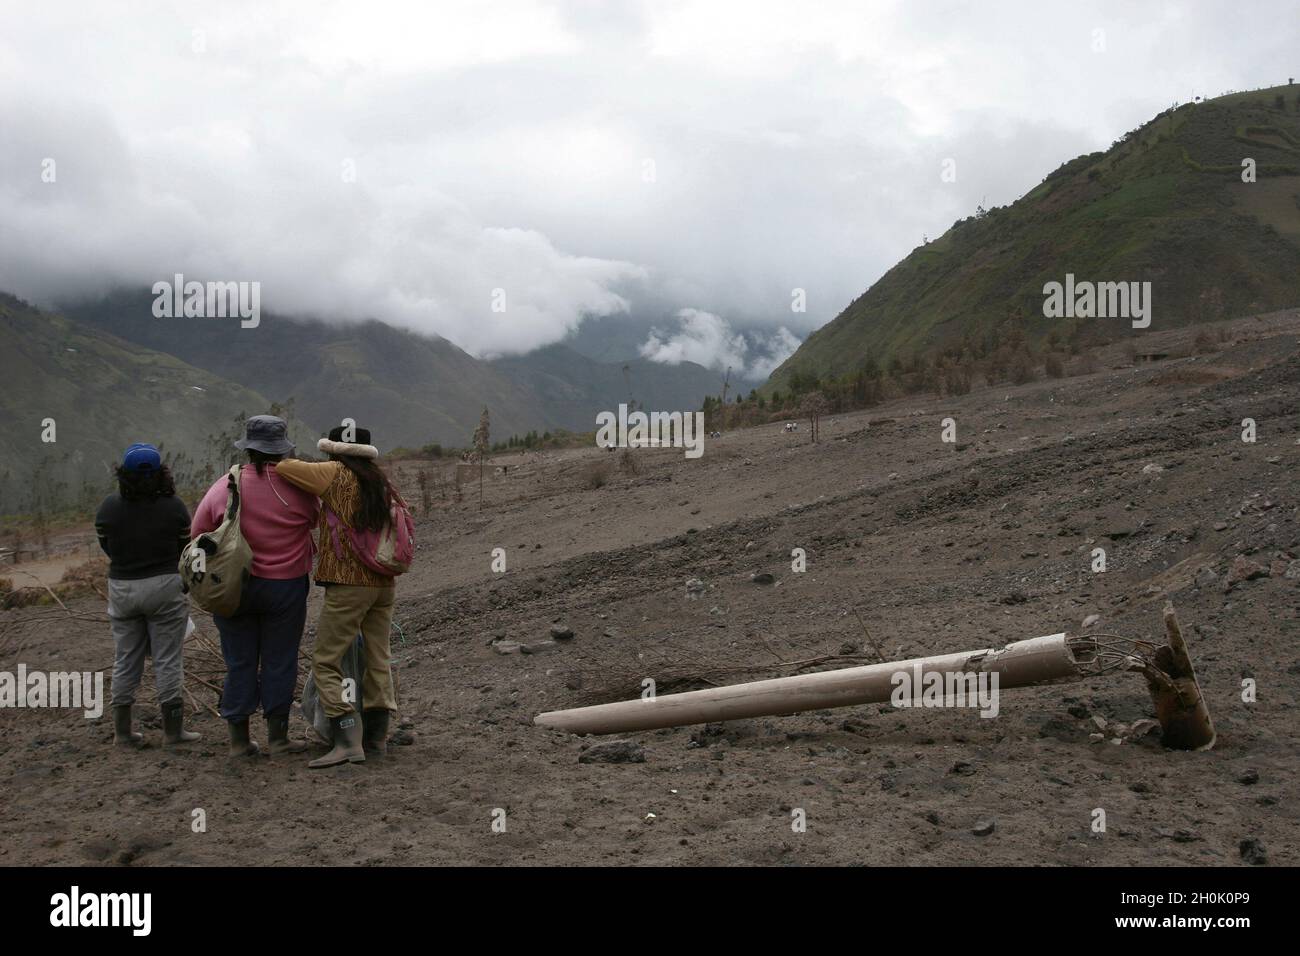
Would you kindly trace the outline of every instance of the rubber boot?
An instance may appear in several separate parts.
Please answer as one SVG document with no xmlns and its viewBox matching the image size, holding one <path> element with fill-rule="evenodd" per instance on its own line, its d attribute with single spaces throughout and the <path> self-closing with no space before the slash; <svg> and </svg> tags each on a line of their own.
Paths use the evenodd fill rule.
<svg viewBox="0 0 1300 956">
<path fill-rule="evenodd" d="M 184 709 L 183 702 L 179 697 L 161 705 L 165 744 L 178 744 L 189 743 L 200 740 L 202 735 L 184 729 Z"/>
<path fill-rule="evenodd" d="M 143 745 L 143 735 L 132 731 L 132 704 L 112 706 L 114 726 L 114 744 L 120 746 L 138 748 Z"/>
<path fill-rule="evenodd" d="M 249 757 L 256 756 L 260 751 L 258 744 L 250 739 L 249 724 L 249 719 L 245 717 L 240 719 L 228 721 L 230 740 L 230 756 L 235 757 Z"/>
<path fill-rule="evenodd" d="M 307 748 L 306 742 L 290 740 L 288 736 L 289 724 L 289 715 L 267 715 L 266 720 L 269 753 L 273 755 L 304 752 Z"/>
<path fill-rule="evenodd" d="M 308 763 L 309 768 L 316 769 L 334 766 L 346 762 L 356 763 L 364 762 L 366 758 L 362 740 L 362 729 L 359 715 L 351 711 L 343 715 L 330 718 L 332 732 L 333 748 L 326 754 Z"/>
<path fill-rule="evenodd" d="M 363 711 L 363 747 L 365 754 L 369 757 L 381 757 L 387 754 L 387 744 L 389 725 L 390 711 L 386 709 L 373 709 Z"/>
</svg>

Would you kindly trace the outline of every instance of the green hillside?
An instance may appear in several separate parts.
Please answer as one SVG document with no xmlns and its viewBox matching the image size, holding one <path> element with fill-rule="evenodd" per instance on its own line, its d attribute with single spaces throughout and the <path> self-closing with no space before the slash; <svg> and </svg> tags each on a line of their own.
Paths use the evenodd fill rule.
<svg viewBox="0 0 1300 956">
<path fill-rule="evenodd" d="M 236 425 L 244 416 L 272 410 L 272 403 L 259 393 L 189 365 L 175 357 L 134 345 L 56 314 L 43 312 L 0 292 L 0 398 L 6 425 L 0 432 L 0 515 L 94 505 L 113 487 L 111 475 L 124 447 L 135 441 L 158 443 L 180 484 L 203 483 L 232 454 L 230 444 Z M 313 443 L 315 435 L 295 420 L 293 436 L 300 446 Z M 44 420 L 54 419 L 54 442 L 42 441 Z"/>
<path fill-rule="evenodd" d="M 1124 319 L 1045 319 L 1043 285 L 1073 273 L 1078 281 L 1152 282 L 1152 330 L 1288 307 L 1300 304 L 1300 84 L 1227 96 L 1166 111 L 1103 151 L 1068 161 L 1017 202 L 956 222 L 942 237 L 916 249 L 825 326 L 813 333 L 771 377 L 766 389 L 785 388 L 792 380 L 846 376 L 866 367 L 942 350 L 978 349 L 1010 320 L 1032 341 L 1056 332 L 1061 338 L 1108 339 L 1135 332 Z M 1256 160 L 1256 182 L 1242 182 L 1242 159 Z"/>
</svg>

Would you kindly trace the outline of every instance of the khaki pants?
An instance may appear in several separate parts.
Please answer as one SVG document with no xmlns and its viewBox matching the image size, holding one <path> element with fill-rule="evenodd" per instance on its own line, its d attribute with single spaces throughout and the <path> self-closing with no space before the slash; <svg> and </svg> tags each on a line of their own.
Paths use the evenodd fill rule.
<svg viewBox="0 0 1300 956">
<path fill-rule="evenodd" d="M 344 700 L 342 661 L 358 632 L 364 636 L 364 676 L 361 690 L 364 709 L 397 709 L 390 664 L 390 632 L 395 593 L 395 587 L 330 584 L 325 589 L 325 600 L 318 625 L 313 660 L 313 673 L 324 712 L 331 717 L 342 716 L 354 710 L 355 699 Z"/>
</svg>

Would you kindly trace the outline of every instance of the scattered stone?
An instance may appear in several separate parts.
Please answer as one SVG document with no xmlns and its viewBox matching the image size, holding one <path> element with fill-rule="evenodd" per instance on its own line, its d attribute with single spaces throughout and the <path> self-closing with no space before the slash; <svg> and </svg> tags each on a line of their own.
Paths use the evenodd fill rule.
<svg viewBox="0 0 1300 956">
<path fill-rule="evenodd" d="M 1212 586 L 1218 579 L 1218 574 L 1211 568 L 1207 567 L 1201 569 L 1197 574 L 1195 578 L 1195 584 L 1199 587 L 1205 587 Z"/>
<path fill-rule="evenodd" d="M 775 576 L 769 572 L 762 572 L 751 575 L 751 582 L 758 585 L 771 585 L 775 583 Z"/>
<path fill-rule="evenodd" d="M 1091 627 L 1100 622 L 1101 618 L 1099 614 L 1093 613 L 1084 618 L 1082 625 L 1085 628 Z"/>
<path fill-rule="evenodd" d="M 523 645 L 519 642 L 507 641 L 496 641 L 491 645 L 493 650 L 502 655 L 515 654 L 520 652 Z"/>
<path fill-rule="evenodd" d="M 530 644 L 523 644 L 519 646 L 520 653 L 529 655 L 544 653 L 553 650 L 559 646 L 555 641 L 543 641 Z"/>
<path fill-rule="evenodd" d="M 1259 782 L 1260 777 L 1258 771 L 1254 769 L 1248 769 L 1238 776 L 1237 781 L 1244 785 L 1253 785 Z"/>
<path fill-rule="evenodd" d="M 631 763 L 645 763 L 644 747 L 635 741 L 625 740 L 606 741 L 594 744 L 579 756 L 579 763 L 608 763 L 612 764 Z"/>
<path fill-rule="evenodd" d="M 949 773 L 965 776 L 969 776 L 973 775 L 977 772 L 975 767 L 967 761 L 957 761 L 950 769 Z"/>
<path fill-rule="evenodd" d="M 1142 468 L 1142 474 L 1147 475 L 1153 475 L 1162 473 L 1164 469 L 1160 464 L 1151 463 Z"/>
<path fill-rule="evenodd" d="M 1240 841 L 1239 846 L 1239 852 L 1243 861 L 1253 865 L 1265 865 L 1268 860 L 1266 851 L 1261 841 L 1255 838 L 1247 838 Z"/>
<path fill-rule="evenodd" d="M 1231 588 L 1242 582 L 1253 580 L 1268 576 L 1268 569 L 1242 555 L 1238 555 L 1234 560 L 1226 580 L 1227 587 Z"/>
<path fill-rule="evenodd" d="M 411 746 L 414 742 L 415 736 L 409 729 L 401 728 L 389 737 L 389 743 L 401 746 Z"/>
<path fill-rule="evenodd" d="M 987 836 L 992 834 L 995 830 L 995 821 L 981 821 L 976 823 L 971 832 L 977 836 Z"/>
<path fill-rule="evenodd" d="M 1228 528 L 1227 522 L 1223 521 L 1218 521 L 1213 524 L 1213 529 L 1217 532 L 1222 532 Z"/>
<path fill-rule="evenodd" d="M 574 631 L 568 626 L 556 624 L 550 628 L 550 635 L 553 640 L 561 641 L 572 640 L 575 635 Z"/>
<path fill-rule="evenodd" d="M 1134 722 L 1129 726 L 1125 735 L 1129 740 L 1140 741 L 1153 735 L 1158 738 L 1161 734 L 1161 728 L 1159 722 L 1153 719 L 1143 718 Z"/>
<path fill-rule="evenodd" d="M 701 578 L 691 578 L 686 581 L 686 592 L 687 598 L 691 600 L 697 599 L 705 592 L 705 585 Z"/>
</svg>

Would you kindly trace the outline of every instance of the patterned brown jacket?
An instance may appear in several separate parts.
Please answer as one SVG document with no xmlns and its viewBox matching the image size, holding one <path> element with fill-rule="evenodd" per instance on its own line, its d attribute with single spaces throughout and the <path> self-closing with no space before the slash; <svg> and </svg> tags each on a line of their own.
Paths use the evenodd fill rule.
<svg viewBox="0 0 1300 956">
<path fill-rule="evenodd" d="M 356 557 L 345 535 L 335 542 L 324 508 L 332 509 L 343 523 L 350 526 L 360 498 L 360 486 L 354 474 L 338 460 L 316 463 L 287 459 L 277 463 L 276 474 L 290 483 L 319 497 L 323 504 L 318 524 L 318 558 L 314 577 L 318 584 L 339 584 L 378 587 L 393 587 L 396 579 L 375 572 L 364 566 Z"/>
</svg>

